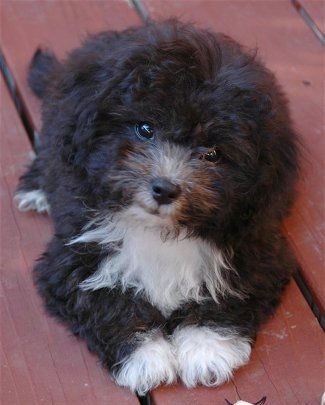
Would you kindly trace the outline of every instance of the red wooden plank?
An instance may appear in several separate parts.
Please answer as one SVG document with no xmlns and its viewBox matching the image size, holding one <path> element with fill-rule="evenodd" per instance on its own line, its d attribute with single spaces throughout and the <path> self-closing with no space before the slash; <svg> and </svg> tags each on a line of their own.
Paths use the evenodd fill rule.
<svg viewBox="0 0 325 405">
<path fill-rule="evenodd" d="M 286 92 L 291 103 L 292 118 L 305 146 L 301 181 L 299 185 L 299 197 L 292 216 L 286 223 L 286 229 L 292 245 L 301 264 L 304 276 L 320 309 L 325 313 L 325 290 L 322 285 L 325 278 L 324 252 L 325 222 L 324 194 L 325 174 L 325 143 L 324 130 L 325 126 L 324 105 L 324 75 L 325 67 L 324 50 L 321 44 L 295 10 L 290 1 L 259 1 L 249 0 L 227 1 L 193 0 L 166 0 L 163 7 L 155 0 L 143 0 L 152 17 L 157 19 L 177 17 L 185 21 L 193 21 L 201 26 L 226 33 L 250 48 L 258 46 L 260 56 L 277 75 Z M 304 6 L 308 6 L 321 16 L 322 2 L 306 0 Z"/>
<path fill-rule="evenodd" d="M 40 254 L 51 234 L 51 226 L 47 217 L 31 213 L 19 213 L 13 205 L 13 195 L 19 175 L 22 174 L 30 152 L 28 141 L 6 89 L 1 78 L 0 86 L 1 96 L 1 207 L 3 215 L 1 217 L 1 336 L 1 403 L 10 405 L 50 403 L 61 404 L 138 404 L 137 399 L 126 390 L 117 387 L 100 367 L 97 359 L 84 348 L 84 344 L 73 337 L 60 325 L 43 313 L 41 302 L 32 284 L 31 269 L 36 258 Z"/>
<path fill-rule="evenodd" d="M 119 30 L 131 25 L 140 25 L 140 19 L 128 1 L 117 0 L 103 1 L 44 1 L 40 0 L 26 1 L 7 1 L 1 2 L 1 19 L 2 27 L 1 38 L 3 50 L 8 64 L 13 74 L 20 92 L 27 103 L 27 107 L 34 123 L 40 129 L 39 104 L 27 86 L 26 79 L 27 67 L 35 51 L 40 45 L 51 49 L 60 57 L 64 57 L 67 51 L 79 45 L 82 40 L 89 34 L 104 30 Z"/>
</svg>

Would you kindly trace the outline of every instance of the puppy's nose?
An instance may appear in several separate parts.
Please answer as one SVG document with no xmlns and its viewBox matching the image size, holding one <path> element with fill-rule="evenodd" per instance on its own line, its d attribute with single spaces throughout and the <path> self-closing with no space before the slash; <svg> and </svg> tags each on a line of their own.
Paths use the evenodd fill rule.
<svg viewBox="0 0 325 405">
<path fill-rule="evenodd" d="M 165 178 L 157 178 L 152 180 L 150 186 L 151 184 L 151 192 L 153 197 L 160 205 L 165 204 L 169 204 L 173 202 L 173 201 L 177 199 L 181 192 L 181 187 L 173 183 Z"/>
</svg>

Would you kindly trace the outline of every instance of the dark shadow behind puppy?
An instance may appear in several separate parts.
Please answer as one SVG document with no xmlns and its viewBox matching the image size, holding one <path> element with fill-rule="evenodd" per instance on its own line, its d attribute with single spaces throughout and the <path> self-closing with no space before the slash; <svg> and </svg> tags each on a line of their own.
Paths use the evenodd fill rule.
<svg viewBox="0 0 325 405">
<path fill-rule="evenodd" d="M 37 156 L 20 182 L 16 196 L 20 210 L 50 211 L 55 227 L 54 237 L 34 270 L 35 282 L 49 312 L 66 323 L 73 332 L 85 340 L 90 350 L 96 353 L 118 383 L 142 394 L 160 384 L 173 382 L 179 377 L 188 388 L 199 384 L 218 385 L 229 379 L 235 369 L 247 363 L 256 334 L 262 323 L 273 313 L 296 265 L 281 231 L 281 222 L 287 215 L 292 204 L 298 168 L 296 135 L 293 131 L 286 100 L 273 75 L 249 52 L 228 37 L 174 21 L 168 21 L 119 32 L 107 32 L 91 37 L 61 63 L 50 52 L 37 52 L 33 60 L 29 78 L 32 89 L 43 100 L 43 130 Z"/>
</svg>

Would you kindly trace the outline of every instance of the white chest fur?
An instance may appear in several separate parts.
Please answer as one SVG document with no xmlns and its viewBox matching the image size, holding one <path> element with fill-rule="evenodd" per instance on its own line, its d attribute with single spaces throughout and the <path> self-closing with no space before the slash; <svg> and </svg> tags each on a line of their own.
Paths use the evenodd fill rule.
<svg viewBox="0 0 325 405">
<path fill-rule="evenodd" d="M 231 271 L 220 252 L 199 238 L 186 238 L 182 235 L 175 239 L 162 240 L 159 228 L 145 228 L 139 224 L 126 226 L 125 221 L 123 227 L 120 223 L 102 225 L 98 228 L 87 232 L 72 242 L 96 241 L 102 244 L 110 243 L 114 241 L 120 241 L 120 246 L 113 255 L 108 255 L 101 263 L 97 271 L 90 277 L 80 284 L 83 290 L 96 290 L 102 288 L 113 288 L 119 285 L 122 289 L 134 288 L 135 292 L 144 294 L 148 300 L 166 315 L 188 300 L 194 300 L 199 301 L 202 297 L 202 286 L 205 284 L 214 300 L 218 301 L 218 295 L 231 292 L 223 276 L 224 272 Z"/>
</svg>

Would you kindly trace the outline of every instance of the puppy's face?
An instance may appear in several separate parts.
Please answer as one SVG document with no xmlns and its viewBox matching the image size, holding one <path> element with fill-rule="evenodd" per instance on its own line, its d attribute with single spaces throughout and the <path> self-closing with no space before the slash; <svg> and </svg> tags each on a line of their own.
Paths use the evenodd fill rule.
<svg viewBox="0 0 325 405">
<path fill-rule="evenodd" d="M 199 229 L 214 231 L 223 225 L 234 212 L 243 214 L 255 204 L 257 185 L 262 177 L 273 177 L 266 161 L 262 162 L 261 157 L 268 148 L 267 141 L 260 134 L 266 125 L 266 117 L 270 111 L 269 96 L 258 89 L 258 87 L 272 87 L 272 76 L 267 73 L 248 56 L 245 64 L 239 60 L 244 58 L 237 48 L 232 56 L 229 48 L 225 48 L 226 59 L 233 58 L 233 65 L 222 65 L 219 47 L 214 46 L 208 53 L 204 49 L 199 53 L 197 45 L 174 42 L 165 49 L 160 45 L 159 49 L 140 49 L 122 63 L 112 79 L 104 84 L 88 110 L 93 116 L 90 136 L 84 141 L 78 141 L 75 147 L 80 153 L 79 160 L 86 169 L 89 183 L 93 184 L 93 191 L 98 209 L 103 212 L 112 208 L 126 208 L 139 220 L 150 226 L 161 225 L 176 231 L 184 227 L 190 233 L 195 233 Z M 82 115 L 82 120 L 87 121 L 87 110 Z"/>
</svg>

